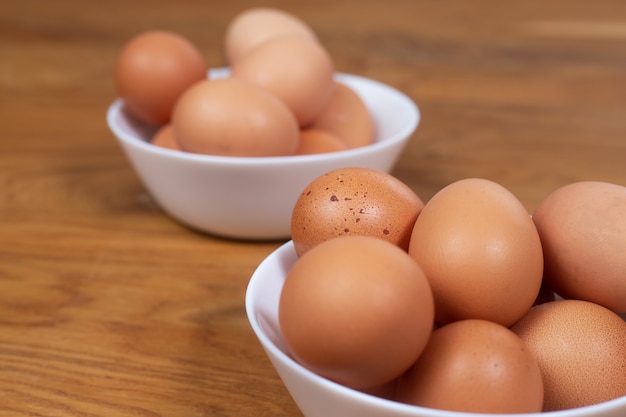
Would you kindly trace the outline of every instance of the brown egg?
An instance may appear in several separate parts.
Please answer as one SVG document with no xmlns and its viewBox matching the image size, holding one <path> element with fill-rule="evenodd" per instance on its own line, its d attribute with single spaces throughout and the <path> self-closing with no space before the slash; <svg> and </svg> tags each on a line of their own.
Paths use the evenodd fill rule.
<svg viewBox="0 0 626 417">
<path fill-rule="evenodd" d="M 172 127 L 171 123 L 168 123 L 157 130 L 151 142 L 153 145 L 172 150 L 181 150 L 179 145 L 174 136 Z"/>
<path fill-rule="evenodd" d="M 299 145 L 296 154 L 301 155 L 335 152 L 348 149 L 347 148 L 346 144 L 340 139 L 332 133 L 319 129 L 306 128 L 301 130 Z"/>
<path fill-rule="evenodd" d="M 182 150 L 197 153 L 228 156 L 274 156 L 293 155 L 298 145 L 299 131 L 297 123 L 289 109 L 278 99 L 264 90 L 241 80 L 232 78 L 222 78 L 199 82 L 185 92 L 179 100 L 174 110 L 172 121 L 174 134 Z"/>
<path fill-rule="evenodd" d="M 520 338 L 507 328 L 492 322 L 483 320 L 462 320 L 444 326 L 434 331 L 424 351 L 413 367 L 399 379 L 395 400 L 402 402 L 437 409 L 477 413 L 532 413 L 541 411 L 543 400 L 543 387 L 540 370 L 536 360 Z"/>
<path fill-rule="evenodd" d="M 405 184 L 390 174 L 369 168 L 349 167 L 333 170 L 313 180 L 303 191 L 296 202 L 291 218 L 291 234 L 297 254 L 301 255 L 316 245 L 334 237 L 346 235 L 361 235 L 377 237 L 395 244 L 406 251 L 413 226 L 423 206 L 421 199 Z"/>
<path fill-rule="evenodd" d="M 431 333 L 433 318 L 433 300 L 427 281 L 418 265 L 403 250 L 384 240 L 366 236 L 344 236 L 323 242 L 299 258 L 288 273 L 279 300 L 279 324 L 290 351 L 299 363 L 321 376 L 356 389 L 380 387 L 398 377 L 415 362 L 425 346 Z"/>
<path fill-rule="evenodd" d="M 245 80 L 265 89 L 279 98 L 292 110 L 301 128 L 310 124 L 319 115 L 330 99 L 335 85 L 333 81 L 334 65 L 327 51 L 318 43 L 294 36 L 283 36 L 268 41 L 255 48 L 235 63 L 232 68 L 233 77 Z"/>
<path fill-rule="evenodd" d="M 369 110 L 359 95 L 351 87 L 336 81 L 334 91 L 329 102 L 313 123 L 311 127 L 326 130 L 331 132 L 344 141 L 349 148 L 354 148 L 370 144 L 374 141 L 375 135 L 375 128 L 373 120 Z"/>
<path fill-rule="evenodd" d="M 255 7 L 244 10 L 234 17 L 229 24 L 226 30 L 224 44 L 227 61 L 231 66 L 255 47 L 270 39 L 280 36 L 299 36 L 310 41 L 317 41 L 317 37 L 312 29 L 299 18 L 283 10 L 269 7 Z"/>
<path fill-rule="evenodd" d="M 366 387 L 359 390 L 360 391 L 367 394 L 381 398 L 384 398 L 390 400 L 394 400 L 396 391 L 397 384 L 399 377 L 381 385 L 370 387 Z"/>
<path fill-rule="evenodd" d="M 508 326 L 520 318 L 533 304 L 538 295 L 542 281 L 543 265 L 542 249 L 538 234 L 529 214 L 520 201 L 509 191 L 497 183 L 486 179 L 470 178 L 455 182 L 443 188 L 427 202 L 415 224 L 409 246 L 409 253 L 424 270 L 431 284 L 435 298 L 437 323 L 444 324 L 463 319 L 484 319 Z"/>
<path fill-rule="evenodd" d="M 145 122 L 159 125 L 167 123 L 170 119 L 173 108 L 178 97 L 190 86 L 206 77 L 207 66 L 200 52 L 189 40 L 178 34 L 167 31 L 149 31 L 138 34 L 125 44 L 117 59 L 115 69 L 115 80 L 118 93 L 124 100 L 127 107 L 135 117 Z"/>
<path fill-rule="evenodd" d="M 510 328 L 519 335 L 536 357 L 542 373 L 544 384 L 544 411 L 562 410 L 595 404 L 626 395 L 626 322 L 613 312 L 597 304 L 580 300 L 557 300 L 533 307 L 524 317 Z"/>
<path fill-rule="evenodd" d="M 550 193 L 538 206 L 532 215 L 543 245 L 545 264 L 545 278 L 555 292 L 565 298 L 574 298 L 587 300 L 600 304 L 617 312 L 626 312 L 626 280 L 624 274 L 626 268 L 626 188 L 620 185 L 602 182 L 584 181 L 563 186 Z"/>
</svg>

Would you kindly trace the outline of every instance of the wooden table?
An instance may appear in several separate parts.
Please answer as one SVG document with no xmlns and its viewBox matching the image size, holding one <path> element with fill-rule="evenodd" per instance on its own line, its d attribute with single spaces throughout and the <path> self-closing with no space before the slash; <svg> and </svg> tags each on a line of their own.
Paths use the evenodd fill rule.
<svg viewBox="0 0 626 417">
<path fill-rule="evenodd" d="M 174 1 L 136 0 L 82 1 L 3 0 L 0 9 L 0 416 L 178 416 L 296 416 L 300 415 L 249 327 L 243 306 L 247 281 L 258 263 L 283 242 L 242 242 L 225 240 L 191 231 L 166 216 L 146 192 L 105 124 L 105 110 L 114 98 L 113 63 L 122 44 L 139 31 L 158 28 L 178 31 L 197 44 L 211 66 L 224 66 L 222 40 L 227 23 L 238 12 L 255 4 L 251 1 L 180 0 Z M 325 0 L 270 3 L 293 13 L 310 24 L 330 52 L 338 70 L 374 78 L 403 90 L 419 104 L 424 119 L 393 173 L 427 200 L 444 185 L 464 177 L 483 177 L 497 181 L 514 192 L 531 211 L 550 190 L 573 181 L 591 179 L 626 184 L 626 2 L 596 0 L 503 2 L 496 0 L 434 2 L 426 0 L 349 1 Z"/>
</svg>

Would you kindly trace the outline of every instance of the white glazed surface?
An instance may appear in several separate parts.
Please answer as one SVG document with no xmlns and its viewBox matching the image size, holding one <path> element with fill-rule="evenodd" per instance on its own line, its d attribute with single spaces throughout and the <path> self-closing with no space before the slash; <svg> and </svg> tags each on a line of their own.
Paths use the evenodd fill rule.
<svg viewBox="0 0 626 417">
<path fill-rule="evenodd" d="M 412 406 L 371 396 L 339 385 L 312 373 L 295 362 L 289 355 L 281 335 L 278 323 L 278 303 L 285 276 L 298 257 L 290 240 L 276 250 L 261 263 L 253 274 L 248 285 L 245 302 L 248 318 L 252 328 L 289 392 L 305 417 L 489 417 L 512 417 L 511 413 L 502 415 L 451 412 Z M 615 400 L 592 406 L 562 411 L 513 415 L 519 417 L 626 417 L 626 396 Z"/>
<path fill-rule="evenodd" d="M 199 155 L 159 148 L 148 143 L 156 129 L 138 122 L 128 115 L 121 99 L 115 100 L 108 109 L 107 120 L 110 129 L 118 140 L 131 164 L 152 196 L 166 213 L 189 227 L 212 234 L 238 239 L 261 240 L 289 238 L 291 212 L 300 193 L 313 179 L 333 169 L 350 166 L 362 166 L 390 172 L 420 121 L 419 109 L 406 95 L 384 84 L 358 76 L 338 73 L 335 79 L 353 88 L 361 97 L 372 114 L 376 129 L 376 142 L 369 146 L 327 154 L 260 158 Z M 227 67 L 209 71 L 209 77 L 223 77 L 229 74 Z"/>
</svg>

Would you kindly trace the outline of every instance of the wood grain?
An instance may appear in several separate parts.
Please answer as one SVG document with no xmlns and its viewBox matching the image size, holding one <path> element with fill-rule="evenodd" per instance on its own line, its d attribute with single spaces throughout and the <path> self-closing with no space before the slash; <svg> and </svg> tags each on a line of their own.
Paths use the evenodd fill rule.
<svg viewBox="0 0 626 417">
<path fill-rule="evenodd" d="M 178 31 L 199 45 L 211 67 L 225 65 L 221 45 L 225 27 L 236 12 L 257 4 L 250 1 L 176 0 L 111 0 L 106 2 L 21 0 L 1 2 L 0 13 L 0 416 L 89 416 L 299 416 L 299 412 L 266 357 L 247 323 L 243 304 L 246 284 L 256 265 L 282 242 L 255 243 L 224 240 L 191 231 L 166 216 L 148 195 L 103 121 L 107 107 L 115 97 L 112 70 L 116 54 L 127 39 L 142 30 L 160 28 Z M 498 2 L 494 0 L 433 2 L 424 0 L 315 1 L 277 1 L 266 3 L 290 11 L 309 23 L 327 47 L 340 71 L 371 77 L 403 90 L 419 104 L 423 120 L 393 172 L 426 200 L 448 183 L 466 177 L 485 177 L 507 186 L 531 211 L 548 192 L 560 185 L 585 178 L 626 184 L 626 47 L 626 3 L 619 1 Z"/>
</svg>

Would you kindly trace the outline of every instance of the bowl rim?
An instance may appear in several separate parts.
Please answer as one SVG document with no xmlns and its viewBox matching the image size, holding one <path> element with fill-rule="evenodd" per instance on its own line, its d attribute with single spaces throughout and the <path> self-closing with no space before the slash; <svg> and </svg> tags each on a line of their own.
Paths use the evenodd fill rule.
<svg viewBox="0 0 626 417">
<path fill-rule="evenodd" d="M 257 288 L 263 285 L 263 271 L 270 263 L 281 261 L 288 256 L 295 260 L 296 255 L 293 241 L 289 240 L 271 252 L 258 266 L 254 271 L 247 285 L 245 296 L 245 308 L 249 323 L 264 349 L 268 351 L 292 371 L 304 378 L 308 379 L 351 400 L 411 415 L 415 412 L 415 417 L 593 417 L 601 412 L 621 411 L 620 408 L 626 409 L 626 396 L 624 396 L 596 404 L 570 409 L 532 413 L 504 414 L 492 414 L 464 412 L 434 409 L 397 402 L 393 400 L 379 397 L 347 387 L 316 374 L 301 365 L 277 346 L 266 334 L 259 323 L 257 315 L 256 300 Z"/>
<path fill-rule="evenodd" d="M 410 123 L 400 129 L 393 135 L 383 140 L 378 139 L 371 144 L 361 147 L 321 154 L 276 156 L 254 157 L 225 156 L 198 154 L 168 149 L 152 145 L 122 129 L 116 120 L 124 108 L 124 100 L 118 96 L 109 106 L 106 115 L 106 121 L 109 128 L 118 139 L 125 144 L 149 153 L 182 160 L 209 163 L 219 165 L 247 165 L 251 166 L 282 165 L 327 162 L 369 154 L 394 146 L 408 139 L 417 128 L 421 120 L 421 113 L 417 104 L 404 93 L 395 88 L 376 80 L 352 74 L 337 72 L 333 77 L 339 82 L 356 82 L 382 90 L 394 95 L 397 100 L 401 101 L 410 113 Z M 228 76 L 231 70 L 227 67 L 218 67 L 208 71 L 208 77 L 218 78 Z M 145 126 L 156 130 L 161 126 L 152 126 L 145 124 Z"/>
</svg>

